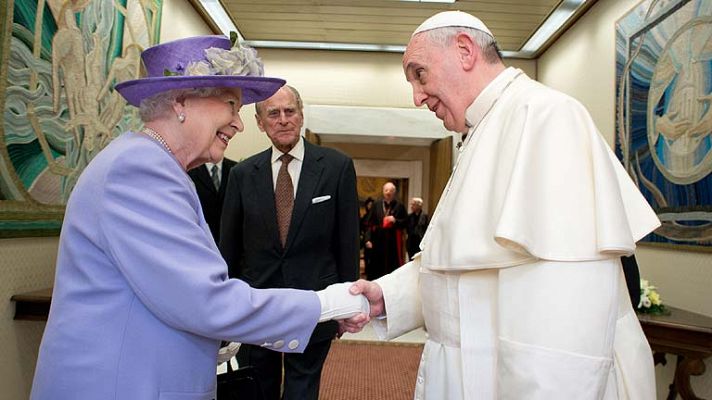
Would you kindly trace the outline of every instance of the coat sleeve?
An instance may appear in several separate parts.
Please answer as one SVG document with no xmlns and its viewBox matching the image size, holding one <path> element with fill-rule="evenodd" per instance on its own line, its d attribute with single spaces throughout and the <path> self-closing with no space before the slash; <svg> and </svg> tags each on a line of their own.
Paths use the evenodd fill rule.
<svg viewBox="0 0 712 400">
<path fill-rule="evenodd" d="M 231 169 L 226 189 L 221 218 L 221 228 L 219 248 L 222 255 L 228 267 L 228 273 L 231 278 L 238 278 L 241 274 L 241 264 L 243 237 L 243 207 L 241 193 L 241 176 L 240 172 L 242 167 L 238 166 Z"/>
<path fill-rule="evenodd" d="M 98 222 L 103 233 L 106 251 L 140 301 L 159 319 L 172 328 L 215 339 L 224 339 L 258 345 L 279 339 L 298 340 L 299 346 L 294 349 L 281 348 L 280 350 L 303 352 L 320 314 L 320 303 L 315 293 L 288 289 L 256 290 L 237 279 L 228 279 L 226 265 L 206 229 L 200 225 L 200 208 L 188 178 L 173 159 L 166 157 L 148 166 L 144 160 L 156 158 L 154 152 L 121 160 L 120 167 L 111 168 L 97 197 L 105 211 L 101 215 Z"/>
<path fill-rule="evenodd" d="M 385 305 L 386 318 L 372 320 L 372 324 L 376 333 L 381 340 L 390 340 L 420 327 L 424 326 L 424 321 L 421 301 L 419 281 L 420 273 L 420 257 L 416 257 L 413 261 L 408 262 L 393 272 L 373 281 L 382 287 Z"/>
<path fill-rule="evenodd" d="M 336 224 L 337 224 L 336 232 L 338 236 L 335 241 L 338 266 L 339 279 L 341 282 L 354 281 L 359 278 L 359 209 L 355 169 L 351 159 L 347 159 L 343 164 L 339 180 Z"/>
<path fill-rule="evenodd" d="M 376 218 L 375 205 L 379 203 L 375 200 L 372 204 L 371 209 L 367 213 L 365 217 L 366 224 L 366 228 L 364 232 L 364 243 L 367 242 L 372 241 L 373 231 Z"/>
<path fill-rule="evenodd" d="M 398 202 L 395 210 L 394 214 L 393 214 L 396 220 L 395 223 L 395 227 L 400 229 L 404 229 L 407 225 L 407 217 L 408 215 L 405 207 L 402 203 Z"/>
</svg>

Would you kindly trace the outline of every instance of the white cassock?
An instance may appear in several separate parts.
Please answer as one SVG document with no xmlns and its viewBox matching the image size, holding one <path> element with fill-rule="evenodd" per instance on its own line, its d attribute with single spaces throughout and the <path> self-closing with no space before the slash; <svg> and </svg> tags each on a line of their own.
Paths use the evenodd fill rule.
<svg viewBox="0 0 712 400">
<path fill-rule="evenodd" d="M 655 398 L 654 368 L 651 351 L 628 298 L 619 257 L 634 252 L 635 242 L 659 226 L 659 220 L 596 129 L 588 112 L 574 99 L 530 79 L 519 69 L 508 68 L 490 83 L 467 110 L 467 120 L 471 128 L 455 168 L 421 244 L 420 257 L 377 281 L 383 287 L 387 318 L 373 322 L 377 333 L 385 340 L 424 325 L 428 334 L 418 374 L 415 397 L 428 400 L 485 399 L 633 399 L 650 400 Z"/>
</svg>

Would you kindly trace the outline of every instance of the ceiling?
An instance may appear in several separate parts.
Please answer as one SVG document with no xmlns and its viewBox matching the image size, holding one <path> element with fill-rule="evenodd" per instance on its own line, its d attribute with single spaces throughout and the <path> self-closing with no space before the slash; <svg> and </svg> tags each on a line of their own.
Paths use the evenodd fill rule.
<svg viewBox="0 0 712 400">
<path fill-rule="evenodd" d="M 414 29 L 428 17 L 440 11 L 457 10 L 468 12 L 480 18 L 493 33 L 505 55 L 511 57 L 534 58 L 543 52 L 558 36 L 593 4 L 595 0 L 458 0 L 454 4 L 389 0 L 191 0 L 196 8 L 217 33 L 221 30 L 200 4 L 220 2 L 225 9 L 244 39 L 256 47 L 339 48 L 332 45 L 372 45 L 371 50 L 402 51 Z M 571 18 L 541 46 L 534 50 L 522 51 L 522 47 L 557 8 L 574 10 Z"/>
</svg>

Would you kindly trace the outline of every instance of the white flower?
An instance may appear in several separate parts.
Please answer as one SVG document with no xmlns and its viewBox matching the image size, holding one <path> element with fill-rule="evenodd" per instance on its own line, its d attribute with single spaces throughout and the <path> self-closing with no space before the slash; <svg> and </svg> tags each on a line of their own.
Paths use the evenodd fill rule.
<svg viewBox="0 0 712 400">
<path fill-rule="evenodd" d="M 658 308 L 663 307 L 661 299 L 656 287 L 650 284 L 649 280 L 640 279 L 640 288 L 641 292 L 640 296 L 640 300 L 637 306 L 638 309 L 648 309 L 654 306 Z"/>
<path fill-rule="evenodd" d="M 196 76 L 215 75 L 215 74 L 209 62 L 203 61 L 198 61 L 196 62 L 192 62 L 186 67 L 185 76 Z"/>
<path fill-rule="evenodd" d="M 261 61 L 257 56 L 256 51 L 249 47 L 238 45 L 228 50 L 216 48 L 212 48 L 205 50 L 206 58 L 211 62 L 216 75 L 235 75 L 262 76 L 263 72 L 263 67 Z"/>
<path fill-rule="evenodd" d="M 641 300 L 642 306 L 646 308 L 649 308 L 652 304 L 651 300 L 646 296 L 644 297 L 642 297 Z"/>
</svg>

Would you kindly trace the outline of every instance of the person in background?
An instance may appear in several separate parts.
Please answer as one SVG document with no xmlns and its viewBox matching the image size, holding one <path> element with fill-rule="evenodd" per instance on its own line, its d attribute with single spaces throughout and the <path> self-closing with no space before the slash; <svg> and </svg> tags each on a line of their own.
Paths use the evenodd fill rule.
<svg viewBox="0 0 712 400">
<path fill-rule="evenodd" d="M 423 204 L 423 199 L 418 197 L 413 197 L 410 201 L 409 205 L 410 211 L 407 218 L 406 227 L 407 238 L 406 241 L 406 247 L 410 261 L 411 261 L 420 250 L 419 246 L 429 223 L 429 218 L 427 214 L 423 212 L 422 208 Z"/>
<path fill-rule="evenodd" d="M 382 338 L 391 338 L 424 325 L 428 333 L 415 390 L 416 399 L 656 399 L 652 354 L 626 292 L 620 257 L 634 253 L 635 243 L 661 224 L 656 216 L 596 128 L 587 110 L 576 100 L 530 79 L 519 69 L 504 66 L 493 34 L 479 19 L 467 13 L 450 11 L 433 15 L 414 31 L 403 57 L 403 66 L 416 106 L 426 105 L 449 130 L 466 135 L 459 157 L 421 244 L 422 251 L 413 261 L 374 282 L 357 281 L 351 293 L 363 293 L 370 299 L 375 332 Z M 369 318 L 358 316 L 343 321 L 341 329 L 356 332 Z"/>
<path fill-rule="evenodd" d="M 360 219 L 360 243 L 363 250 L 363 254 L 364 268 L 363 275 L 366 276 L 366 271 L 371 270 L 372 249 L 365 246 L 366 237 L 366 233 L 372 230 L 373 228 L 370 223 L 370 215 L 374 201 L 373 198 L 369 197 L 364 201 L 364 210 L 363 214 Z"/>
<path fill-rule="evenodd" d="M 284 86 L 270 98 L 256 104 L 256 118 L 259 129 L 265 133 L 273 144 L 270 148 L 237 164 L 231 171 L 223 211 L 220 248 L 230 270 L 230 276 L 243 279 L 254 288 L 293 288 L 319 290 L 335 283 L 357 280 L 359 276 L 359 217 L 355 169 L 351 159 L 338 151 L 308 143 L 300 134 L 303 123 L 303 105 L 299 93 L 292 86 Z M 285 354 L 257 345 L 242 345 L 236 358 L 241 366 L 253 366 L 267 400 L 279 400 L 283 369 L 284 375 L 282 398 L 286 400 L 317 400 L 322 367 L 338 328 L 334 321 L 317 325 L 303 354 Z"/>
<path fill-rule="evenodd" d="M 220 223 L 225 193 L 230 170 L 236 163 L 232 160 L 225 157 L 215 163 L 207 162 L 202 166 L 197 167 L 188 171 L 188 174 L 196 186 L 196 190 L 199 198 L 206 222 L 210 228 L 215 243 L 219 243 L 220 231 Z"/>
<path fill-rule="evenodd" d="M 218 349 L 221 339 L 254 344 L 285 352 L 303 352 L 318 321 L 342 317 L 360 308 L 356 304 L 364 300 L 347 295 L 348 288 L 334 285 L 318 293 L 288 289 L 256 290 L 240 280 L 228 279 L 227 268 L 204 220 L 199 200 L 187 170 L 221 159 L 230 139 L 244 128 L 238 112 L 242 105 L 268 98 L 285 83 L 280 79 L 261 77 L 262 66 L 253 49 L 233 44 L 225 36 L 199 36 L 156 45 L 141 53 L 147 77 L 119 83 L 115 89 L 132 105 L 138 107 L 145 128 L 122 134 L 101 151 L 83 171 L 67 203 L 60 239 L 51 309 L 41 343 L 31 394 L 33 400 L 65 399 L 82 400 L 111 399 L 153 400 L 158 399 L 208 399 L 215 398 Z"/>
<path fill-rule="evenodd" d="M 624 274 L 625 282 L 631 302 L 634 309 L 637 309 L 640 304 L 641 298 L 641 293 L 640 274 L 639 269 L 635 255 L 631 254 L 632 255 L 620 257 Z"/>
<path fill-rule="evenodd" d="M 395 184 L 391 182 L 386 182 L 383 187 L 383 197 L 375 201 L 368 219 L 372 230 L 366 231 L 365 248 L 371 249 L 371 256 L 370 269 L 366 268 L 367 279 L 372 280 L 391 272 L 404 263 L 403 238 L 403 231 L 406 225 L 407 211 L 401 202 L 397 200 L 396 195 L 397 190 Z"/>
</svg>

